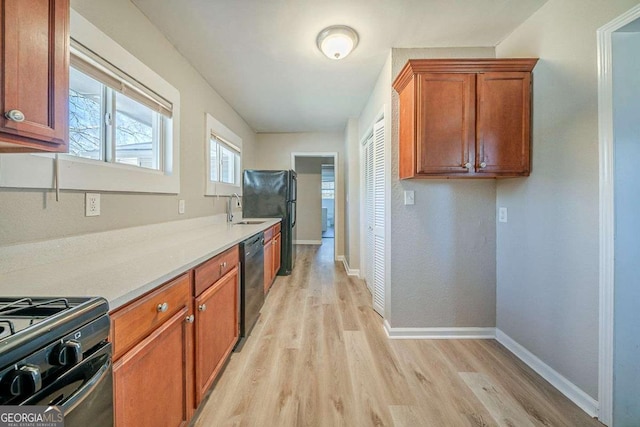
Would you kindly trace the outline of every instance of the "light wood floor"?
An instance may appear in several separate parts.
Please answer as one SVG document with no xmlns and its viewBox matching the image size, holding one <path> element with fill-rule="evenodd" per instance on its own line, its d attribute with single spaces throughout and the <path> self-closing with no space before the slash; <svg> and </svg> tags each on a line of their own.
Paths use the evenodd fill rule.
<svg viewBox="0 0 640 427">
<path fill-rule="evenodd" d="M 408 426 L 603 426 L 583 412 L 494 340 L 389 340 L 383 331 L 382 320 L 371 308 L 371 297 L 362 281 L 345 275 L 342 265 L 333 261 L 333 243 L 320 246 L 299 246 L 294 275 L 277 278 L 267 298 L 259 320 L 241 352 L 234 353 L 195 422 L 194 426 L 279 426 Z"/>
</svg>

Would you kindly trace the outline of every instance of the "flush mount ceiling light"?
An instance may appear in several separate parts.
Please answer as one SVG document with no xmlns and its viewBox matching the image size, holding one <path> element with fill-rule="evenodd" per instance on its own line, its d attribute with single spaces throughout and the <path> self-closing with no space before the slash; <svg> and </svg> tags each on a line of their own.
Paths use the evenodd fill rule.
<svg viewBox="0 0 640 427">
<path fill-rule="evenodd" d="M 332 26 L 326 28 L 319 33 L 317 39 L 317 46 L 328 58 L 336 60 L 346 57 L 358 44 L 358 34 L 351 27 L 340 25 Z"/>
</svg>

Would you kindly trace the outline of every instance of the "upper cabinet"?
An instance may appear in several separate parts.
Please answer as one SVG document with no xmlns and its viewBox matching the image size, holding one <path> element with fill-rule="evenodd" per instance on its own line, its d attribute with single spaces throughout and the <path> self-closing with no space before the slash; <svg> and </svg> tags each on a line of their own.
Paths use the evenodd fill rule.
<svg viewBox="0 0 640 427">
<path fill-rule="evenodd" d="M 409 60 L 392 85 L 399 95 L 399 179 L 416 178 L 488 178 L 528 176 L 530 172 L 531 73 L 538 59 L 428 59 L 426 60 Z"/>
<path fill-rule="evenodd" d="M 0 22 L 2 26 L 0 33 L 0 73 L 1 77 L 0 98 L 0 152 L 28 152 L 32 151 L 61 152 L 68 152 L 69 34 L 69 0 L 0 0 Z"/>
</svg>

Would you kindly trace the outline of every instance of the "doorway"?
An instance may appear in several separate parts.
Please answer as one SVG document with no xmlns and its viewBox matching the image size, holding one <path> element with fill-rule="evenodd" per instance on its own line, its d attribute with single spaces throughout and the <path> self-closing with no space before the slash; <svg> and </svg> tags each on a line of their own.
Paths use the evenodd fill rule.
<svg viewBox="0 0 640 427">
<path fill-rule="evenodd" d="M 599 420 L 610 426 L 622 427 L 636 425 L 640 419 L 640 403 L 637 398 L 640 393 L 640 366 L 637 362 L 637 350 L 640 346 L 640 287 L 636 277 L 637 261 L 640 257 L 640 245 L 636 242 L 640 229 L 637 219 L 640 214 L 640 203 L 637 198 L 640 188 L 640 175 L 633 161 L 640 153 L 640 121 L 637 116 L 640 106 L 640 5 L 598 30 L 599 78 L 600 176 L 600 326 Z"/>
<path fill-rule="evenodd" d="M 339 226 L 340 199 L 337 191 L 338 173 L 338 152 L 293 152 L 291 156 L 292 169 L 296 171 L 298 178 L 298 227 L 297 244 L 323 245 L 331 247 L 335 259 L 337 252 L 337 242 L 340 237 Z"/>
</svg>

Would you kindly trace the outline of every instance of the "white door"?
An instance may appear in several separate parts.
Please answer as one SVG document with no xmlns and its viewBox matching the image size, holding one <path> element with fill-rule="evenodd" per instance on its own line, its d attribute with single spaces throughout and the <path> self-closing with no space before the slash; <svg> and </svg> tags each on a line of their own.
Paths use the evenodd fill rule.
<svg viewBox="0 0 640 427">
<path fill-rule="evenodd" d="M 374 214 L 373 201 L 373 135 L 367 139 L 364 148 L 364 156 L 363 160 L 364 170 L 365 212 L 365 254 L 364 258 L 365 264 L 365 281 L 370 292 L 373 296 L 374 291 L 373 266 L 374 261 L 372 248 L 374 243 L 373 230 L 373 226 L 374 222 L 373 218 Z"/>
<path fill-rule="evenodd" d="M 385 195 L 384 121 L 381 120 L 374 125 L 373 134 L 366 142 L 364 149 L 365 197 L 366 240 L 365 257 L 365 279 L 373 297 L 373 307 L 380 315 L 384 315 L 385 291 Z"/>
</svg>

